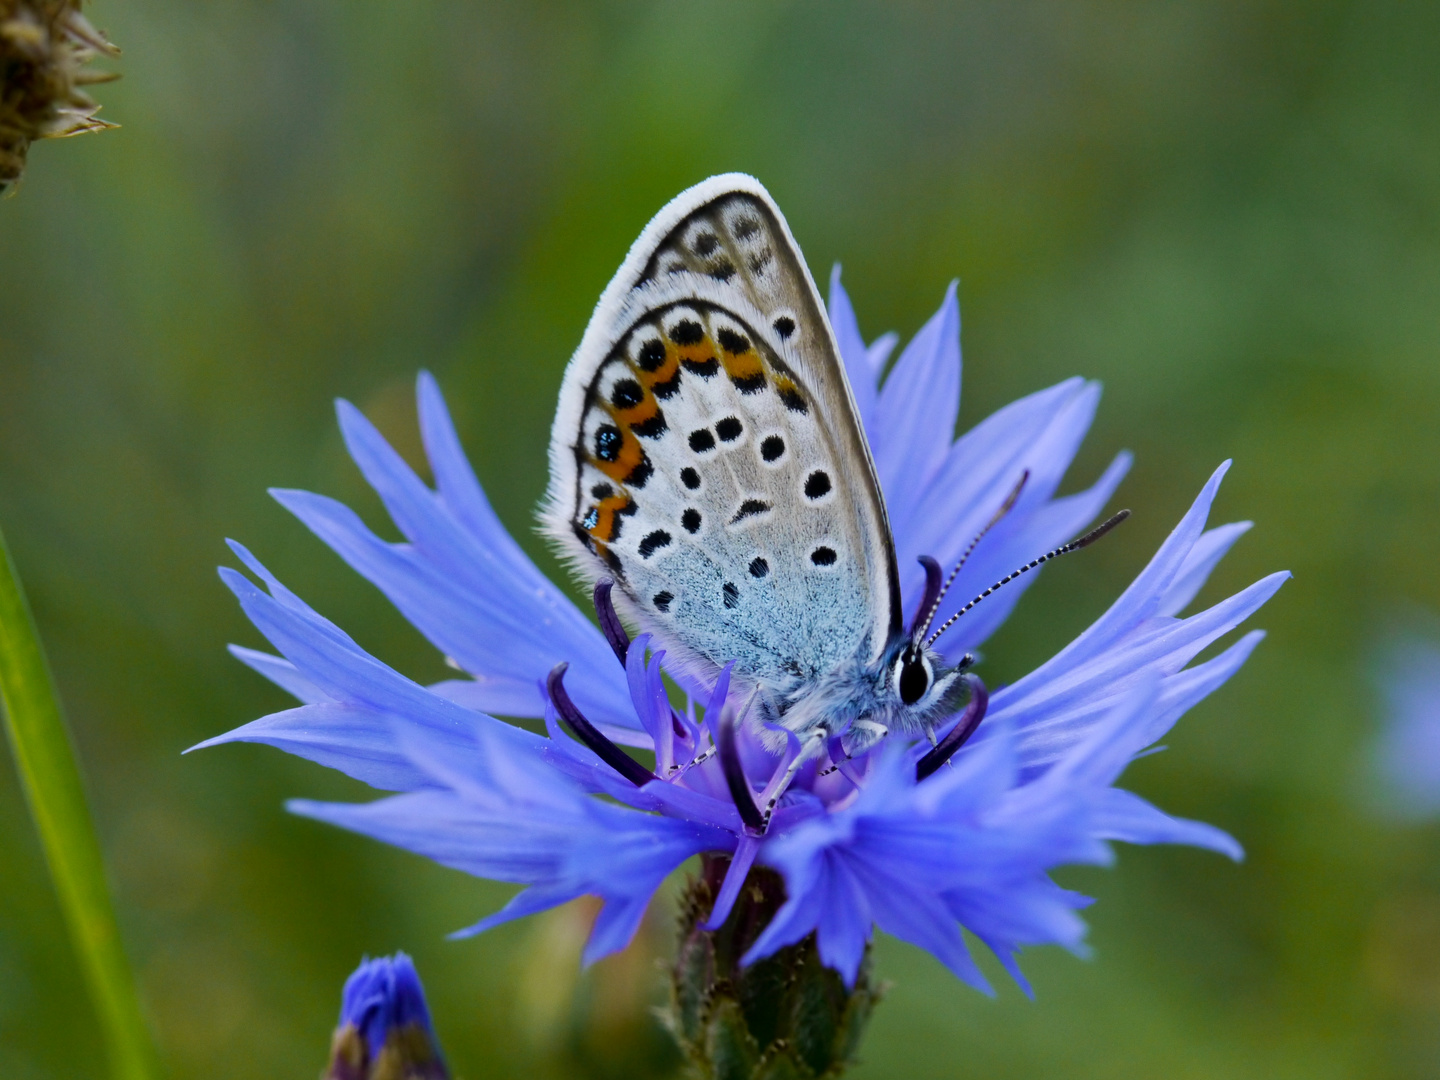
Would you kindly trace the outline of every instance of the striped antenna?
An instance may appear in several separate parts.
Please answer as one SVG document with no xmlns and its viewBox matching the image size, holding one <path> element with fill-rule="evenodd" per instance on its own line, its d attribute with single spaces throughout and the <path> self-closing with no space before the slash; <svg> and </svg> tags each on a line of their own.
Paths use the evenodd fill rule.
<svg viewBox="0 0 1440 1080">
<path fill-rule="evenodd" d="M 960 571 L 979 544 L 990 531 L 1009 513 L 1016 503 L 1030 476 L 1030 471 L 1026 468 L 1002 505 L 996 513 L 968 546 L 924 614 L 923 621 L 917 621 L 915 633 L 911 636 L 918 639 L 927 633 L 939 609 L 940 605 Z"/>
<path fill-rule="evenodd" d="M 932 647 L 942 634 L 948 630 L 958 619 L 1004 585 L 1050 560 L 1081 549 L 1092 544 L 1130 516 L 1130 509 L 1120 511 L 1091 531 L 1076 539 L 1037 558 L 1001 579 L 978 595 L 948 619 L 926 642 L 927 647 Z"/>
</svg>

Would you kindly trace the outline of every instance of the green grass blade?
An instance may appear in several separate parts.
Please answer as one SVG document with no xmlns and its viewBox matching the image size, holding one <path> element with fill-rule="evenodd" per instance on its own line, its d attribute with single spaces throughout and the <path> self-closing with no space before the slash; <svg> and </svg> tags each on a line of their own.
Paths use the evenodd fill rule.
<svg viewBox="0 0 1440 1080">
<path fill-rule="evenodd" d="M 69 929 L 103 1028 L 114 1077 L 118 1080 L 151 1080 L 159 1075 L 157 1060 L 141 1011 L 135 984 L 125 958 L 107 886 L 100 845 L 87 809 L 81 777 L 50 672 L 27 601 L 4 539 L 0 532 L 0 695 L 3 699 L 6 727 L 22 782 Z"/>
</svg>

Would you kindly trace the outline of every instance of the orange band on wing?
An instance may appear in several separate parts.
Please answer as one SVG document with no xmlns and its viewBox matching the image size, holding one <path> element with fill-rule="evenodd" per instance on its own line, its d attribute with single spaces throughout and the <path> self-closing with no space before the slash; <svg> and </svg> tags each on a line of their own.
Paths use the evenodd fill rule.
<svg viewBox="0 0 1440 1080">
<path fill-rule="evenodd" d="M 652 371 L 647 371 L 642 368 L 634 368 L 644 388 L 661 396 L 669 396 L 677 385 L 675 381 L 679 372 L 680 356 L 676 348 L 671 346 L 666 348 L 664 361 Z"/>
<path fill-rule="evenodd" d="M 601 499 L 587 514 L 586 521 L 593 520 L 594 525 L 588 525 L 586 531 L 599 542 L 606 544 L 613 542 L 618 536 L 620 531 L 620 516 L 634 512 L 635 505 L 628 495 L 621 493 Z"/>
<path fill-rule="evenodd" d="M 594 466 L 615 481 L 625 483 L 647 460 L 643 450 L 637 438 L 629 428 L 621 426 L 620 431 L 621 441 L 619 449 L 612 460 L 605 460 L 590 454 L 590 459 Z"/>
<path fill-rule="evenodd" d="M 731 354 L 722 350 L 721 355 L 723 365 L 727 374 L 736 385 L 742 389 L 763 387 L 765 376 L 765 366 L 759 355 L 752 348 L 738 354 Z"/>
<path fill-rule="evenodd" d="M 607 406 L 607 410 L 621 427 L 628 432 L 629 428 L 640 427 L 653 421 L 659 413 L 659 406 L 654 396 L 647 387 L 644 391 L 642 399 L 638 404 L 624 409 L 618 409 Z"/>
</svg>

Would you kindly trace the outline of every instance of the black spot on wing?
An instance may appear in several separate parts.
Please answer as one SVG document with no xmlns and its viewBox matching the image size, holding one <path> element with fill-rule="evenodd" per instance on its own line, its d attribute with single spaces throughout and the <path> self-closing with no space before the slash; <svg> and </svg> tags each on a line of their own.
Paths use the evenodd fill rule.
<svg viewBox="0 0 1440 1080">
<path fill-rule="evenodd" d="M 719 246 L 719 241 L 715 234 L 710 232 L 704 232 L 697 237 L 694 246 L 695 252 L 702 257 L 711 255 Z"/>
<path fill-rule="evenodd" d="M 650 558 L 656 551 L 669 545 L 672 541 L 671 535 L 664 530 L 654 530 L 643 538 L 638 548 L 640 555 L 646 559 Z"/>
<path fill-rule="evenodd" d="M 687 466 L 681 470 L 680 475 L 681 481 L 687 489 L 694 490 L 700 486 L 701 480 L 699 473 L 692 467 Z"/>
<path fill-rule="evenodd" d="M 778 435 L 772 435 L 765 438 L 760 444 L 761 455 L 764 461 L 773 462 L 780 458 L 785 452 L 785 444 L 783 438 Z"/>
<path fill-rule="evenodd" d="M 690 319 L 681 319 L 669 331 L 670 338 L 677 343 L 683 345 L 692 345 L 702 340 L 704 336 L 704 330 L 700 323 Z"/>
<path fill-rule="evenodd" d="M 747 216 L 737 219 L 734 225 L 734 233 L 740 239 L 744 240 L 749 238 L 759 231 L 760 227 L 759 223 L 753 218 Z"/>
<path fill-rule="evenodd" d="M 721 327 L 717 334 L 718 341 L 725 350 L 733 355 L 739 355 L 749 350 L 751 346 L 750 340 L 745 336 L 728 327 Z"/>
<path fill-rule="evenodd" d="M 654 467 L 647 456 L 642 456 L 640 461 L 625 478 L 623 482 L 629 487 L 636 489 L 643 489 L 654 472 Z"/>
<path fill-rule="evenodd" d="M 771 504 L 760 499 L 746 499 L 731 519 L 730 524 L 734 524 L 752 517 L 758 516 L 767 512 L 771 509 Z"/>
<path fill-rule="evenodd" d="M 612 462 L 617 461 L 623 441 L 620 430 L 612 425 L 606 424 L 600 426 L 596 431 L 594 439 L 595 457 L 601 461 Z"/>
<path fill-rule="evenodd" d="M 784 386 L 779 389 L 780 397 L 786 408 L 793 412 L 805 415 L 808 411 L 808 407 L 802 395 L 794 388 L 790 386 Z"/>
<path fill-rule="evenodd" d="M 788 339 L 794 332 L 796 328 L 796 324 L 793 319 L 787 316 L 782 316 L 774 320 L 773 325 L 776 331 L 782 339 Z"/>
<path fill-rule="evenodd" d="M 681 523 L 688 533 L 694 534 L 698 531 L 702 523 L 702 517 L 698 509 L 691 507 L 685 510 L 681 516 Z"/>
<path fill-rule="evenodd" d="M 804 492 L 807 498 L 815 501 L 827 494 L 831 489 L 831 479 L 824 470 L 816 470 L 807 477 L 804 486 Z"/>
<path fill-rule="evenodd" d="M 692 373 L 704 379 L 710 379 L 718 373 L 719 367 L 718 361 L 714 356 L 701 361 L 686 359 L 681 361 L 683 367 Z"/>
<path fill-rule="evenodd" d="M 659 341 L 651 338 L 640 348 L 637 358 L 637 365 L 646 372 L 653 372 L 663 365 L 666 355 L 665 346 Z"/>
<path fill-rule="evenodd" d="M 673 594 L 668 591 L 661 591 L 652 597 L 652 602 L 655 608 L 663 613 L 668 612 L 670 605 L 674 598 Z"/>
<path fill-rule="evenodd" d="M 733 263 L 726 259 L 722 259 L 712 266 L 709 271 L 710 276 L 722 282 L 727 282 L 736 274 L 736 268 Z"/>
<path fill-rule="evenodd" d="M 722 590 L 724 607 L 728 609 L 732 609 L 738 606 L 739 600 L 739 591 L 737 586 L 732 582 L 725 582 Z"/>
<path fill-rule="evenodd" d="M 612 387 L 610 396 L 611 404 L 620 409 L 628 409 L 640 404 L 644 399 L 644 393 L 638 382 L 633 379 L 625 378 L 617 381 Z"/>
<path fill-rule="evenodd" d="M 739 438 L 743 431 L 743 425 L 737 417 L 732 416 L 723 418 L 716 423 L 715 430 L 721 440 L 725 442 L 732 442 Z"/>
<path fill-rule="evenodd" d="M 631 430 L 638 436 L 652 439 L 657 438 L 667 430 L 667 423 L 662 412 L 657 409 L 656 413 L 647 419 L 631 425 Z"/>
<path fill-rule="evenodd" d="M 619 539 L 624 524 L 620 514 L 613 514 L 611 518 L 609 533 L 604 539 L 606 543 L 612 543 Z M 593 528 L 598 522 L 598 508 L 596 508 L 596 517 L 594 521 L 589 521 L 590 515 L 587 515 L 587 529 Z M 630 513 L 634 513 L 634 505 L 632 501 L 629 508 Z"/>
<path fill-rule="evenodd" d="M 651 391 L 658 399 L 665 400 L 669 399 L 679 390 L 681 374 L 678 366 L 673 375 L 667 380 L 652 384 Z"/>
<path fill-rule="evenodd" d="M 749 565 L 749 571 L 752 576 L 758 579 L 763 578 L 769 573 L 769 566 L 767 561 L 762 557 L 756 556 Z"/>
<path fill-rule="evenodd" d="M 601 482 L 594 485 L 591 489 L 591 496 L 597 499 L 603 499 L 614 495 L 614 489 L 610 484 Z"/>
<path fill-rule="evenodd" d="M 811 553 L 810 558 L 812 563 L 817 566 L 824 567 L 832 565 L 837 561 L 837 554 L 831 547 L 821 545 L 815 548 Z"/>
<path fill-rule="evenodd" d="M 706 453 L 716 446 L 714 434 L 708 428 L 702 428 L 691 432 L 688 437 L 688 442 L 692 451 L 696 453 Z"/>
</svg>

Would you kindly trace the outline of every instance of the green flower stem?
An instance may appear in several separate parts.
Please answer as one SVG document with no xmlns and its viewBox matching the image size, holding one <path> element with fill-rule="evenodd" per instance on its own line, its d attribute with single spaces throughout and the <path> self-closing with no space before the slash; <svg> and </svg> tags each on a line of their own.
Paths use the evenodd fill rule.
<svg viewBox="0 0 1440 1080">
<path fill-rule="evenodd" d="M 69 929 L 103 1028 L 115 1080 L 151 1080 L 159 1075 L 158 1063 L 123 950 L 108 890 L 100 846 L 87 808 L 82 781 L 48 665 L 25 595 L 5 541 L 0 532 L 0 689 L 9 741 Z"/>
<path fill-rule="evenodd" d="M 679 949 L 672 977 L 671 1004 L 663 1019 L 680 1046 L 694 1080 L 839 1080 L 854 1061 L 867 1020 L 885 988 L 870 982 L 868 948 L 854 986 L 847 989 L 839 975 L 821 962 L 814 934 L 744 968 L 739 961 L 785 901 L 784 881 L 773 869 L 752 868 L 725 924 L 714 932 L 703 928 L 728 869 L 729 857 L 717 855 L 701 856 L 701 877 L 690 882 L 681 905 Z"/>
</svg>

